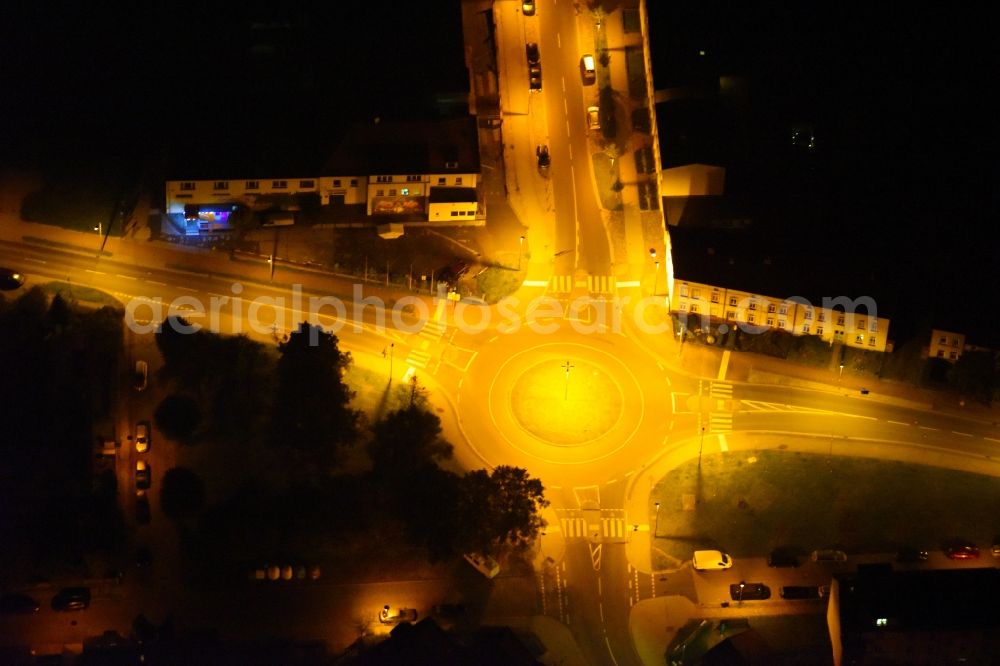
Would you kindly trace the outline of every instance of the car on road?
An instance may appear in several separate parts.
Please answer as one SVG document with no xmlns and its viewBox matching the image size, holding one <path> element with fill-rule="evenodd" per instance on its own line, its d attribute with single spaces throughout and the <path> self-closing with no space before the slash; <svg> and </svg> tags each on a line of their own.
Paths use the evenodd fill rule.
<svg viewBox="0 0 1000 666">
<path fill-rule="evenodd" d="M 548 147 L 547 146 L 536 146 L 536 152 L 537 162 L 539 171 L 543 175 L 547 174 L 551 163 L 551 160 Z"/>
<path fill-rule="evenodd" d="M 471 553 L 463 555 L 464 559 L 478 571 L 488 578 L 494 578 L 500 573 L 500 567 L 497 561 L 493 558 L 487 555 L 483 555 L 478 553 Z"/>
<path fill-rule="evenodd" d="M 993 542 L 991 548 L 991 554 L 995 557 L 1000 558 L 1000 536 L 996 536 L 998 537 L 994 537 Z"/>
<path fill-rule="evenodd" d="M 150 425 L 148 421 L 139 421 L 136 426 L 135 444 L 137 453 L 147 453 L 150 447 Z"/>
<path fill-rule="evenodd" d="M 947 545 L 944 551 L 946 556 L 951 559 L 956 560 L 967 560 L 978 559 L 980 555 L 979 548 L 973 544 L 965 542 L 957 542 Z"/>
<path fill-rule="evenodd" d="M 750 583 L 742 582 L 736 583 L 730 585 L 730 592 L 732 600 L 738 601 L 749 600 L 765 600 L 771 597 L 771 589 L 762 583 Z"/>
<path fill-rule="evenodd" d="M 803 599 L 818 599 L 826 597 L 828 590 L 827 586 L 783 586 L 779 588 L 779 595 L 785 599 L 792 599 L 796 600 Z"/>
<path fill-rule="evenodd" d="M 523 0 L 522 5 L 522 13 L 526 16 L 534 16 L 536 8 L 535 5 L 535 0 Z"/>
<path fill-rule="evenodd" d="M 542 71 L 540 65 L 529 65 L 529 90 L 536 92 L 542 90 Z"/>
<path fill-rule="evenodd" d="M 819 563 L 842 563 L 847 561 L 848 557 L 844 551 L 831 549 L 820 549 L 812 552 L 811 557 L 811 561 Z"/>
<path fill-rule="evenodd" d="M 796 567 L 800 566 L 800 561 L 798 556 L 794 553 L 790 551 L 782 549 L 775 549 L 768 555 L 767 562 L 768 567 L 779 568 Z"/>
<path fill-rule="evenodd" d="M 135 390 L 140 391 L 140 392 L 146 389 L 148 381 L 148 363 L 142 359 L 135 362 L 134 384 Z"/>
<path fill-rule="evenodd" d="M 145 490 L 137 490 L 136 495 L 136 523 L 140 525 L 148 525 L 151 520 L 151 514 L 149 501 Z"/>
<path fill-rule="evenodd" d="M 379 615 L 379 621 L 384 624 L 397 624 L 405 622 L 416 622 L 418 615 L 416 609 L 402 608 L 392 610 L 389 605 L 385 605 L 382 609 Z"/>
<path fill-rule="evenodd" d="M 28 595 L 17 593 L 7 593 L 0 596 L 0 614 L 27 614 L 37 612 L 40 607 L 38 602 Z"/>
<path fill-rule="evenodd" d="M 529 66 L 534 65 L 540 65 L 540 55 L 538 45 L 534 42 L 526 43 L 526 55 Z"/>
<path fill-rule="evenodd" d="M 718 550 L 702 550 L 694 552 L 692 559 L 692 566 L 696 571 L 719 570 L 730 569 L 733 565 L 733 560 L 729 555 Z"/>
<path fill-rule="evenodd" d="M 53 610 L 62 612 L 71 611 L 83 610 L 89 607 L 91 599 L 91 592 L 89 588 L 85 587 L 68 587 L 60 590 L 53 598 L 51 602 L 51 606 Z"/>
<path fill-rule="evenodd" d="M 585 84 L 593 84 L 596 80 L 596 73 L 594 57 L 590 54 L 586 54 L 581 57 L 581 74 Z"/>
<path fill-rule="evenodd" d="M 909 547 L 903 547 L 898 550 L 896 556 L 896 562 L 901 563 L 913 563 L 926 561 L 929 557 L 928 551 L 920 550 Z"/>
<path fill-rule="evenodd" d="M 588 129 L 592 130 L 601 129 L 600 118 L 599 107 L 595 106 L 589 106 L 587 109 L 587 113 Z"/>
<path fill-rule="evenodd" d="M 22 274 L 11 269 L 5 268 L 0 268 L 0 290 L 14 290 L 22 286 L 24 282 L 24 278 Z"/>
<path fill-rule="evenodd" d="M 135 479 L 137 489 L 142 490 L 150 489 L 151 483 L 151 470 L 149 464 L 144 460 L 139 460 L 136 464 L 136 474 Z"/>
</svg>

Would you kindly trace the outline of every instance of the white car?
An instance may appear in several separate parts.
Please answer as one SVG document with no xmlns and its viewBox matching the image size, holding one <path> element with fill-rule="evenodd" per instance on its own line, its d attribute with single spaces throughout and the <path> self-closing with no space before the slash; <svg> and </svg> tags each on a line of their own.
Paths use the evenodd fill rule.
<svg viewBox="0 0 1000 666">
<path fill-rule="evenodd" d="M 468 562 L 478 571 L 488 578 L 493 579 L 499 574 L 500 570 L 499 564 L 496 560 L 489 556 L 482 555 L 477 553 L 470 553 L 463 555 L 464 559 Z"/>
<path fill-rule="evenodd" d="M 585 83 L 589 84 L 592 83 L 596 80 L 596 73 L 594 57 L 590 54 L 584 54 L 581 59 L 581 65 L 582 75 Z"/>
<path fill-rule="evenodd" d="M 149 449 L 150 445 L 149 432 L 149 422 L 144 421 L 137 423 L 135 439 L 136 452 L 140 453 L 146 453 Z"/>
<path fill-rule="evenodd" d="M 717 570 L 724 570 L 733 567 L 733 560 L 729 555 L 718 550 L 703 550 L 701 551 L 695 551 L 692 560 L 692 566 L 696 571 Z"/>
<path fill-rule="evenodd" d="M 601 129 L 600 128 L 599 107 L 595 106 L 591 106 L 587 108 L 588 129 L 593 130 Z"/>
</svg>

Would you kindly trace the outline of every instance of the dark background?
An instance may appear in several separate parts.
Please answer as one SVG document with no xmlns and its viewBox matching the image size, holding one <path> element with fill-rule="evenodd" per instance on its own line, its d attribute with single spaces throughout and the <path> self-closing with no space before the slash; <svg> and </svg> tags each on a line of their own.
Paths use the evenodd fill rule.
<svg viewBox="0 0 1000 666">
<path fill-rule="evenodd" d="M 656 87 L 710 83 L 727 74 L 746 81 L 746 94 L 709 101 L 674 103 L 658 110 L 666 165 L 695 161 L 727 166 L 726 193 L 754 201 L 755 227 L 786 254 L 810 257 L 809 273 L 829 276 L 819 288 L 853 296 L 874 295 L 898 340 L 926 324 L 966 332 L 978 342 L 1000 345 L 992 325 L 998 302 L 993 255 L 997 244 L 993 154 L 996 135 L 986 16 L 944 8 L 895 12 L 853 4 L 773 3 L 686 3 L 648 0 Z M 224 158 L 319 164 L 352 120 L 440 113 L 434 95 L 466 91 L 459 0 L 413 3 L 383 2 L 164 4 L 126 9 L 88 5 L 9 7 L 0 28 L 0 155 L 7 164 L 41 166 L 46 173 L 109 171 L 121 178 L 142 178 L 155 194 L 166 174 Z M 810 122 L 817 138 L 814 151 L 792 150 L 787 131 L 794 122 Z M 799 266 L 789 269 L 790 290 L 809 277 Z"/>
</svg>

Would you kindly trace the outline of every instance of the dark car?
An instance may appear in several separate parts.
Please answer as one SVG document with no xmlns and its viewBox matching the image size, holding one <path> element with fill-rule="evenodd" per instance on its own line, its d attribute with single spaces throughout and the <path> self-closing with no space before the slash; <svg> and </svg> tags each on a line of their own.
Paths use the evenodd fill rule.
<svg viewBox="0 0 1000 666">
<path fill-rule="evenodd" d="M 397 624 L 405 622 L 416 622 L 418 615 L 416 609 L 404 608 L 393 610 L 387 605 L 385 605 L 379 615 L 379 621 L 384 624 Z"/>
<path fill-rule="evenodd" d="M 35 612 L 39 610 L 39 603 L 34 599 L 28 595 L 17 593 L 0 594 L 0 614 L 26 614 Z"/>
<path fill-rule="evenodd" d="M 526 44 L 526 49 L 527 61 L 529 65 L 540 65 L 540 55 L 537 43 L 532 42 Z"/>
<path fill-rule="evenodd" d="M 5 268 L 0 268 L 0 290 L 14 290 L 22 286 L 24 282 L 24 278 L 23 275 L 16 271 Z"/>
<path fill-rule="evenodd" d="M 91 599 L 91 593 L 89 588 L 85 587 L 68 587 L 61 590 L 54 596 L 51 602 L 52 609 L 56 611 L 72 611 L 83 610 L 89 607 Z"/>
<path fill-rule="evenodd" d="M 150 504 L 146 492 L 140 489 L 136 494 L 136 523 L 142 525 L 146 525 L 150 523 L 151 519 Z"/>
<path fill-rule="evenodd" d="M 136 473 L 135 480 L 137 489 L 144 490 L 149 489 L 151 484 L 151 470 L 149 464 L 144 460 L 139 460 L 136 464 Z"/>
<path fill-rule="evenodd" d="M 947 557 L 954 560 L 965 560 L 978 559 L 980 554 L 978 546 L 969 543 L 960 542 L 949 544 L 944 551 Z"/>
<path fill-rule="evenodd" d="M 749 600 L 763 600 L 771 598 L 771 589 L 762 583 L 750 583 L 740 582 L 742 583 L 731 584 L 730 587 L 731 598 L 736 601 Z"/>
<path fill-rule="evenodd" d="M 798 556 L 790 551 L 779 549 L 774 549 L 769 555 L 767 559 L 767 563 L 769 567 L 779 567 L 783 568 L 790 567 L 796 567 L 800 566 L 800 561 Z"/>
<path fill-rule="evenodd" d="M 548 171 L 551 161 L 548 146 L 537 146 L 536 149 L 537 162 L 539 171 L 544 174 Z"/>
<path fill-rule="evenodd" d="M 904 547 L 897 552 L 896 559 L 897 563 L 913 563 L 926 561 L 929 557 L 928 551 L 919 550 L 914 548 Z"/>
<path fill-rule="evenodd" d="M 791 599 L 795 600 L 802 599 L 820 599 L 823 595 L 819 586 L 782 586 L 779 590 L 780 596 L 785 599 Z"/>
<path fill-rule="evenodd" d="M 542 88 L 542 71 L 540 65 L 529 65 L 529 87 L 531 91 L 540 91 Z"/>
</svg>

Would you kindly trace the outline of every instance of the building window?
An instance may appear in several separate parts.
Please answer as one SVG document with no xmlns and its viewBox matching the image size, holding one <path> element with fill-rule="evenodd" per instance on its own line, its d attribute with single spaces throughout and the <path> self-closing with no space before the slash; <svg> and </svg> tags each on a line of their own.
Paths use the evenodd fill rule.
<svg viewBox="0 0 1000 666">
<path fill-rule="evenodd" d="M 700 290 L 698 289 L 692 289 L 692 298 L 699 299 L 700 299 Z"/>
<path fill-rule="evenodd" d="M 729 305 L 735 307 L 737 304 L 737 298 L 735 297 L 730 297 L 729 301 Z"/>
<path fill-rule="evenodd" d="M 718 303 L 719 301 L 719 295 L 717 292 L 713 292 L 711 296 L 711 302 L 714 303 Z"/>
<path fill-rule="evenodd" d="M 315 187 L 315 181 L 310 179 L 311 180 L 299 180 L 299 189 L 310 189 Z"/>
<path fill-rule="evenodd" d="M 858 344 L 862 344 L 863 342 L 863 336 L 862 334 L 858 334 L 855 339 L 855 343 Z"/>
<path fill-rule="evenodd" d="M 939 358 L 943 358 L 944 356 L 944 351 L 942 350 L 938 350 L 937 353 L 937 357 Z"/>
<path fill-rule="evenodd" d="M 766 322 L 767 326 L 772 327 L 774 326 L 774 319 L 771 317 L 767 317 Z"/>
<path fill-rule="evenodd" d="M 446 185 L 446 178 L 444 177 L 439 177 L 438 180 L 438 185 Z"/>
<path fill-rule="evenodd" d="M 696 304 L 691 304 L 690 309 L 691 312 L 693 313 L 697 313 L 698 311 L 698 305 Z"/>
<path fill-rule="evenodd" d="M 396 196 L 397 192 L 397 190 L 393 188 L 392 188 L 388 190 L 388 192 L 390 197 L 395 196 Z"/>
<path fill-rule="evenodd" d="M 813 314 L 811 310 L 806 310 L 804 314 L 804 319 L 808 320 L 812 320 L 813 316 Z"/>
<path fill-rule="evenodd" d="M 755 302 L 750 302 L 749 306 L 749 310 L 753 310 L 752 311 L 757 309 L 757 303 Z"/>
<path fill-rule="evenodd" d="M 688 290 L 686 286 L 681 284 L 680 289 L 680 296 L 685 297 L 688 295 Z"/>
<path fill-rule="evenodd" d="M 736 313 L 733 311 L 727 311 L 727 319 L 734 320 L 736 319 Z"/>
<path fill-rule="evenodd" d="M 845 324 L 845 317 L 842 315 L 838 315 L 837 324 L 839 326 L 844 326 Z"/>
<path fill-rule="evenodd" d="M 810 328 L 809 324 L 804 324 L 802 327 L 802 332 L 806 334 L 808 334 L 810 330 Z"/>
<path fill-rule="evenodd" d="M 393 177 L 386 175 L 376 176 L 376 182 L 383 183 L 389 183 L 393 182 Z"/>
<path fill-rule="evenodd" d="M 341 180 L 339 179 L 334 179 L 333 182 L 333 187 L 337 188 L 341 187 Z"/>
<path fill-rule="evenodd" d="M 195 182 L 182 182 L 179 188 L 183 191 L 190 191 L 195 189 Z"/>
<path fill-rule="evenodd" d="M 787 315 L 787 306 L 782 306 L 779 311 L 779 314 L 783 316 Z"/>
<path fill-rule="evenodd" d="M 767 310 L 767 311 L 770 315 L 775 313 L 776 309 L 775 305 L 771 304 L 769 304 Z"/>
<path fill-rule="evenodd" d="M 213 187 L 213 189 L 217 191 L 224 190 L 229 190 L 229 185 L 228 181 L 215 181 Z"/>
<path fill-rule="evenodd" d="M 255 190 L 259 189 L 259 182 L 254 180 L 255 181 L 246 181 L 245 186 L 245 190 Z"/>
<path fill-rule="evenodd" d="M 954 351 L 950 352 L 949 357 L 952 361 L 957 359 L 957 352 Z M 871 341 L 870 339 L 870 344 L 874 344 L 874 339 L 872 339 Z"/>
<path fill-rule="evenodd" d="M 778 328 L 781 329 L 785 329 L 786 327 L 786 322 L 782 320 L 778 322 Z"/>
<path fill-rule="evenodd" d="M 947 343 L 947 339 L 945 337 L 941 337 L 940 339 L 939 337 L 939 344 L 943 345 Z"/>
<path fill-rule="evenodd" d="M 864 330 L 865 326 L 865 322 L 863 319 L 859 319 L 857 323 L 856 328 L 858 330 Z"/>
<path fill-rule="evenodd" d="M 450 213 L 452 217 L 456 217 L 458 216 L 458 212 L 454 211 L 450 211 L 452 212 Z"/>
<path fill-rule="evenodd" d="M 376 196 L 379 197 L 385 196 L 384 195 L 384 190 L 382 189 L 378 189 L 376 192 Z"/>
<path fill-rule="evenodd" d="M 878 326 L 877 321 L 872 321 L 869 328 L 870 328 L 870 332 L 874 332 L 873 333 L 878 331 Z"/>
<path fill-rule="evenodd" d="M 824 330 L 825 329 L 821 326 L 818 326 L 816 330 L 816 334 L 818 335 L 822 335 Z"/>
<path fill-rule="evenodd" d="M 749 313 L 747 317 L 748 323 L 755 323 L 755 316 L 753 313 Z"/>
<path fill-rule="evenodd" d="M 824 322 L 826 321 L 826 317 L 825 312 L 820 312 L 818 319 L 819 322 Z"/>
<path fill-rule="evenodd" d="M 958 346 L 958 340 L 956 339 L 952 339 L 951 346 L 955 347 Z"/>
<path fill-rule="evenodd" d="M 462 185 L 462 177 L 456 177 L 455 181 L 455 185 Z"/>
<path fill-rule="evenodd" d="M 287 180 L 273 180 L 272 183 L 272 189 L 287 189 Z"/>
<path fill-rule="evenodd" d="M 407 176 L 407 181 L 410 182 L 419 182 L 422 180 L 421 176 L 417 175 L 411 175 Z"/>
<path fill-rule="evenodd" d="M 876 345 L 876 338 L 874 337 L 870 337 L 868 343 L 868 345 L 873 347 L 874 346 Z"/>
<path fill-rule="evenodd" d="M 358 185 L 358 180 L 356 179 L 351 179 L 350 182 L 350 187 L 357 187 Z"/>
</svg>

